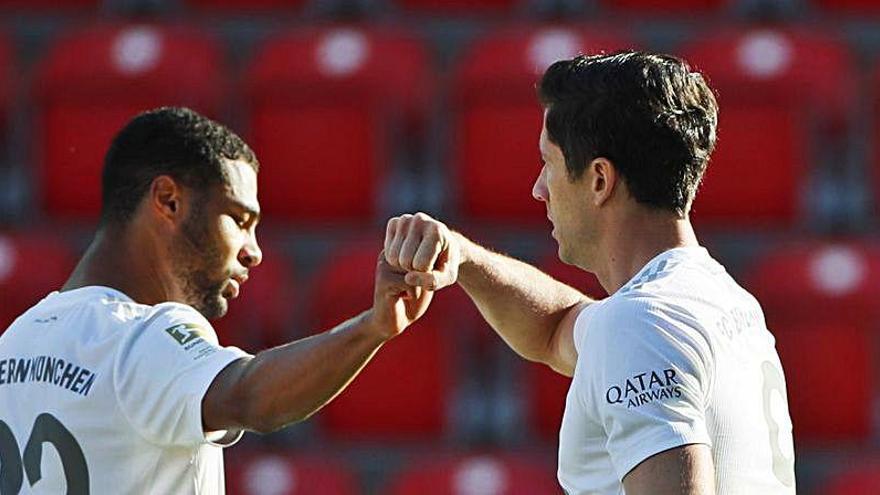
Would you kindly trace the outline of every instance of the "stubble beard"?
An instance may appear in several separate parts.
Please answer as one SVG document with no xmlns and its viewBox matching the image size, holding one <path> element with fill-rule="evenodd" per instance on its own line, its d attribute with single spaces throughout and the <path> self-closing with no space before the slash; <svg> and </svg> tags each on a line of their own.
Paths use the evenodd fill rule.
<svg viewBox="0 0 880 495">
<path fill-rule="evenodd" d="M 221 295 L 229 277 L 212 277 L 212 273 L 216 273 L 223 262 L 219 249 L 211 239 L 207 221 L 200 207 L 195 207 L 187 220 L 183 223 L 178 240 L 175 244 L 178 248 L 172 253 L 174 271 L 186 303 L 201 313 L 205 318 L 210 320 L 219 318 L 225 315 L 228 309 L 228 301 Z"/>
</svg>

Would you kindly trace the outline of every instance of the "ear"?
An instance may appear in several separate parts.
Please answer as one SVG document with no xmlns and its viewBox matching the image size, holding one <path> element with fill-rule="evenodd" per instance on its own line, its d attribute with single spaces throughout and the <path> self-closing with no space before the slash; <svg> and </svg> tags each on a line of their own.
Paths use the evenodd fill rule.
<svg viewBox="0 0 880 495">
<path fill-rule="evenodd" d="M 587 168 L 588 175 L 590 179 L 589 185 L 592 193 L 592 200 L 595 206 L 601 206 L 611 199 L 615 190 L 618 186 L 619 176 L 613 164 L 607 158 L 599 157 L 592 160 Z"/>
<path fill-rule="evenodd" d="M 183 210 L 185 192 L 180 184 L 171 177 L 166 175 L 162 175 L 155 178 L 151 184 L 148 195 L 148 210 L 159 219 L 176 224 L 180 222 L 185 216 Z"/>
</svg>

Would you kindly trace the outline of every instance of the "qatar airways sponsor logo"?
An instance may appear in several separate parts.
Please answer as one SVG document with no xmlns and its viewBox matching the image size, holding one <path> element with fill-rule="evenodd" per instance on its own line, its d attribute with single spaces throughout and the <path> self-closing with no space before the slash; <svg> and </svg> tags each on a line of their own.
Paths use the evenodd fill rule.
<svg viewBox="0 0 880 495">
<path fill-rule="evenodd" d="M 635 408 L 656 401 L 682 397 L 683 391 L 676 377 L 676 372 L 673 368 L 654 370 L 638 374 L 628 378 L 623 383 L 609 387 L 605 394 L 606 401 L 610 404 L 625 404 L 628 409 Z"/>
</svg>

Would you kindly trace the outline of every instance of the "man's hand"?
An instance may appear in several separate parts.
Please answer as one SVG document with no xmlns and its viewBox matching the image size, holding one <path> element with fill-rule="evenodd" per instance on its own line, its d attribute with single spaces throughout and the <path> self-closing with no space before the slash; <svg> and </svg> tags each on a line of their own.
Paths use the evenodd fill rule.
<svg viewBox="0 0 880 495">
<path fill-rule="evenodd" d="M 458 277 L 459 266 L 462 261 L 462 249 L 459 238 L 444 224 L 423 213 L 418 213 L 414 215 L 407 214 L 392 218 L 388 221 L 384 246 L 385 259 L 390 266 L 406 272 L 405 282 L 411 286 L 432 291 L 454 284 Z"/>
<path fill-rule="evenodd" d="M 407 272 L 392 267 L 386 260 L 384 251 L 378 257 L 375 277 L 374 302 L 370 317 L 372 325 L 379 336 L 386 340 L 390 339 L 400 334 L 410 325 L 424 315 L 433 297 L 433 293 L 420 287 L 414 287 L 407 284 L 404 279 Z"/>
</svg>

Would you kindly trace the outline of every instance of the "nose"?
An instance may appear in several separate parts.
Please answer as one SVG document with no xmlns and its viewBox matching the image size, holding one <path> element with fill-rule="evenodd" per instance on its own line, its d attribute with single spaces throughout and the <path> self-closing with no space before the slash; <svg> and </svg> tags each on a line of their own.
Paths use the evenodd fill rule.
<svg viewBox="0 0 880 495">
<path fill-rule="evenodd" d="M 532 194 L 533 198 L 539 201 L 546 202 L 549 195 L 546 182 L 546 175 L 545 177 L 546 165 L 541 170 L 541 171 L 534 184 L 532 190 Z"/>
<path fill-rule="evenodd" d="M 239 262 L 244 266 L 250 269 L 257 266 L 261 263 L 263 256 L 262 250 L 260 248 L 256 239 L 255 235 L 251 235 L 239 253 Z"/>
</svg>

